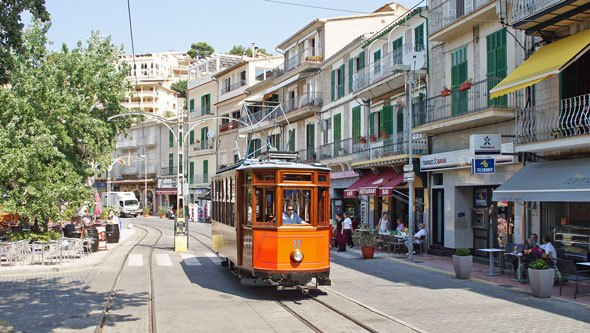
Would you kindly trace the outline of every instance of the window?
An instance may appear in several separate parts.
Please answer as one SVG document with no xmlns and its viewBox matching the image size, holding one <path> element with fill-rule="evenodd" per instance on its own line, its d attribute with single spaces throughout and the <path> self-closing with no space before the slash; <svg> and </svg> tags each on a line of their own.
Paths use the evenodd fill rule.
<svg viewBox="0 0 590 333">
<path fill-rule="evenodd" d="M 256 80 L 261 81 L 262 81 L 270 77 L 269 73 L 273 72 L 272 71 L 271 69 L 259 68 L 255 68 L 255 76 Z"/>
<path fill-rule="evenodd" d="M 415 28 L 414 33 L 414 40 L 415 48 L 414 46 L 415 51 L 423 51 L 425 47 L 424 42 L 424 24 L 420 24 L 419 26 Z"/>
<path fill-rule="evenodd" d="M 459 86 L 467 80 L 468 75 L 467 50 L 467 46 L 464 46 L 451 53 L 451 62 L 452 66 L 451 71 L 452 106 L 452 115 L 454 116 L 462 114 L 467 112 L 468 102 L 467 103 L 468 91 L 459 91 Z"/>
<path fill-rule="evenodd" d="M 353 143 L 358 143 L 361 133 L 361 106 L 357 106 L 352 108 L 352 135 Z"/>
<path fill-rule="evenodd" d="M 179 173 L 182 174 L 183 172 L 183 162 L 182 157 L 183 159 L 183 154 L 179 154 L 178 165 L 179 163 L 178 170 L 179 168 Z"/>
<path fill-rule="evenodd" d="M 281 149 L 280 134 L 274 134 L 268 136 L 268 141 L 269 145 L 275 148 L 280 151 Z"/>
<path fill-rule="evenodd" d="M 402 64 L 403 62 L 403 50 L 402 46 L 403 42 L 403 37 L 401 37 L 393 41 L 392 46 L 392 50 L 393 64 Z"/>
<path fill-rule="evenodd" d="M 354 65 L 354 59 L 352 58 L 350 59 L 349 60 L 349 93 L 352 93 L 353 91 L 353 83 Z"/>
<path fill-rule="evenodd" d="M 242 71 L 241 73 L 240 71 L 240 83 L 241 85 L 245 85 L 246 83 L 246 71 Z"/>
<path fill-rule="evenodd" d="M 194 144 L 194 130 L 191 130 L 189 133 L 189 144 L 192 144 L 190 145 Z"/>
<path fill-rule="evenodd" d="M 317 219 L 318 225 L 327 225 L 329 222 L 328 211 L 329 213 L 329 188 L 321 187 L 318 190 L 318 208 L 317 210 L 318 214 Z"/>
<path fill-rule="evenodd" d="M 253 195 L 251 186 L 244 188 L 244 195 L 247 203 L 248 204 L 244 205 L 245 212 L 244 216 L 246 216 L 246 224 L 248 225 L 252 225 L 253 216 L 252 215 L 253 211 L 252 210 L 252 206 L 253 202 L 252 195 Z"/>
<path fill-rule="evenodd" d="M 194 99 L 190 99 L 190 103 L 189 101 L 190 106 L 189 108 L 190 112 L 193 112 L 194 110 Z"/>
<path fill-rule="evenodd" d="M 225 79 L 224 80 L 224 84 L 222 93 L 226 93 L 230 91 L 231 83 L 231 78 L 229 77 Z"/>
<path fill-rule="evenodd" d="M 179 135 L 178 139 L 179 143 L 179 146 L 182 147 L 183 143 L 183 132 L 181 131 L 179 131 Z"/>
<path fill-rule="evenodd" d="M 389 105 L 390 106 L 384 106 L 381 112 L 381 119 L 380 132 L 384 132 L 388 134 L 392 134 L 393 132 L 393 106 Z"/>
<path fill-rule="evenodd" d="M 282 212 L 287 213 L 286 209 L 288 205 L 293 205 L 296 214 L 304 221 L 308 223 L 311 221 L 312 204 L 311 197 L 311 190 L 291 189 L 283 189 L 283 203 Z"/>
<path fill-rule="evenodd" d="M 263 223 L 276 223 L 275 196 L 275 187 L 257 187 L 255 191 L 256 195 L 256 221 Z"/>
<path fill-rule="evenodd" d="M 168 175 L 173 175 L 174 173 L 173 167 L 174 161 L 174 155 L 173 153 L 169 153 L 168 173 Z"/>
<path fill-rule="evenodd" d="M 333 137 L 334 149 L 333 156 L 337 156 L 342 155 L 341 149 L 342 151 L 341 132 L 341 114 L 336 114 L 335 116 L 334 114 L 333 125 L 334 125 L 333 130 Z"/>
<path fill-rule="evenodd" d="M 311 182 L 312 180 L 312 175 L 308 174 L 284 174 L 283 177 L 283 181 L 286 182 Z"/>
<path fill-rule="evenodd" d="M 258 182 L 274 182 L 275 180 L 275 174 L 273 173 L 259 173 L 261 174 L 256 174 L 256 178 Z"/>
<path fill-rule="evenodd" d="M 506 36 L 506 31 L 503 29 L 491 34 L 486 37 L 487 47 L 487 69 L 488 91 L 506 77 L 507 73 L 507 59 Z M 488 102 L 491 105 L 507 106 L 507 96 L 505 95 L 498 98 L 493 99 Z"/>
<path fill-rule="evenodd" d="M 210 94 L 206 94 L 201 97 L 201 115 L 209 114 L 211 113 L 210 109 L 211 105 L 211 99 Z"/>
<path fill-rule="evenodd" d="M 288 150 L 293 152 L 294 150 L 295 152 L 295 129 L 291 129 L 293 130 L 289 130 L 288 146 Z"/>
<path fill-rule="evenodd" d="M 208 127 L 203 127 L 201 130 L 201 137 L 200 148 L 203 149 L 207 149 L 208 147 Z"/>
<path fill-rule="evenodd" d="M 170 129 L 169 131 L 169 147 L 174 147 L 174 135 L 172 131 Z"/>
<path fill-rule="evenodd" d="M 190 184 L 194 184 L 194 163 L 192 160 L 189 164 L 189 182 Z"/>
<path fill-rule="evenodd" d="M 202 182 L 204 183 L 208 183 L 208 160 L 203 160 L 202 162 L 203 178 Z"/>
<path fill-rule="evenodd" d="M 381 72 L 381 50 L 377 50 L 374 54 L 373 61 L 374 59 L 373 67 L 374 73 L 377 74 Z"/>
<path fill-rule="evenodd" d="M 331 91 L 332 101 L 336 100 L 344 96 L 344 82 L 345 74 L 344 69 L 345 71 L 344 65 L 341 65 L 338 69 L 332 70 L 331 77 Z"/>
</svg>

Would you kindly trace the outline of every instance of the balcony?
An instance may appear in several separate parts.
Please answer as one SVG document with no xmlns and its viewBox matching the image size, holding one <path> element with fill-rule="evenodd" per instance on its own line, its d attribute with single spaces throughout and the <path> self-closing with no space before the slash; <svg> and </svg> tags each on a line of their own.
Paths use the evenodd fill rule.
<svg viewBox="0 0 590 333">
<path fill-rule="evenodd" d="M 214 174 L 194 174 L 192 180 L 189 174 L 189 183 L 190 185 L 197 184 L 208 184 Z"/>
<path fill-rule="evenodd" d="M 136 137 L 130 137 L 120 136 L 118 140 L 117 141 L 116 148 L 119 149 L 136 149 L 138 146 L 138 141 Z"/>
<path fill-rule="evenodd" d="M 239 124 L 237 120 L 233 120 L 225 123 L 222 123 L 219 127 L 219 132 L 225 132 L 233 129 L 237 129 Z"/>
<path fill-rule="evenodd" d="M 519 107 L 522 97 L 522 91 L 516 92 L 491 100 L 489 98 L 489 90 L 502 80 L 502 78 L 491 77 L 475 83 L 465 90 L 466 85 L 461 85 L 465 91 L 460 88 L 442 93 L 423 102 L 415 103 L 413 109 L 413 132 L 421 134 L 438 134 L 478 126 L 488 125 L 507 120 L 514 119 L 514 110 Z"/>
<path fill-rule="evenodd" d="M 213 149 L 213 146 L 214 140 L 209 140 L 209 138 L 204 139 L 206 140 L 196 140 L 195 145 L 193 145 L 193 150 L 198 152 L 201 151 L 205 151 L 211 149 Z"/>
<path fill-rule="evenodd" d="M 512 0 L 511 7 L 509 19 L 514 28 L 526 30 L 526 34 L 540 36 L 540 30 L 549 31 L 555 31 L 563 28 L 564 24 L 558 25 L 562 20 L 582 21 L 589 18 L 588 10 L 590 10 L 590 3 L 586 0 Z"/>
<path fill-rule="evenodd" d="M 320 146 L 319 150 L 320 154 L 320 160 L 323 164 L 328 160 L 343 157 L 347 157 L 356 161 L 365 160 L 371 160 L 398 155 L 406 155 L 408 151 L 407 133 L 396 133 L 387 138 L 376 141 L 364 140 L 360 138 L 351 138 L 336 142 Z M 427 153 L 427 138 L 416 138 L 412 141 L 413 147 L 412 146 L 413 154 L 422 155 Z"/>
<path fill-rule="evenodd" d="M 150 136 L 144 136 L 140 138 L 139 138 L 138 142 L 142 145 L 149 146 L 155 146 L 159 144 L 159 137 L 158 137 L 154 135 Z"/>
<path fill-rule="evenodd" d="M 322 92 L 308 92 L 304 94 L 291 99 L 287 99 L 283 105 L 285 113 L 289 113 L 306 107 L 319 108 L 323 105 Z"/>
<path fill-rule="evenodd" d="M 481 21 L 491 20 L 498 21 L 495 6 L 491 5 L 497 0 L 446 0 L 439 2 L 433 2 L 431 10 L 429 11 L 430 19 L 430 40 L 443 42 L 449 39 L 455 39 L 460 34 L 464 32 L 471 31 L 474 26 L 481 24 Z M 479 10 L 483 8 L 486 10 Z"/>
<path fill-rule="evenodd" d="M 405 83 L 405 78 L 402 72 L 408 70 L 410 66 L 404 66 L 403 61 L 404 55 L 413 52 L 419 52 L 423 58 L 426 65 L 426 55 L 425 46 L 421 44 L 406 44 L 394 50 L 376 62 L 371 63 L 353 75 L 353 91 L 357 92 L 370 86 L 371 91 L 366 91 L 367 97 L 379 96 L 386 93 L 390 92 L 392 88 L 403 87 Z M 359 97 L 365 97 L 364 95 Z"/>
<path fill-rule="evenodd" d="M 586 148 L 590 147 L 590 142 L 587 135 L 590 134 L 590 94 L 587 94 L 536 106 L 527 107 L 517 111 L 516 131 L 517 139 L 517 144 L 516 151 L 538 152 L 559 150 L 559 148 L 567 149 Z"/>
<path fill-rule="evenodd" d="M 228 86 L 224 86 L 221 93 L 224 94 L 237 89 L 247 84 L 247 81 L 245 80 L 241 80 L 238 82 L 236 82 Z"/>
<path fill-rule="evenodd" d="M 292 56 L 286 61 L 285 68 L 285 72 L 290 71 L 302 65 L 307 63 L 318 64 L 322 64 L 322 56 L 318 54 L 320 54 L 319 49 L 313 48 L 308 48 L 297 54 Z"/>
</svg>

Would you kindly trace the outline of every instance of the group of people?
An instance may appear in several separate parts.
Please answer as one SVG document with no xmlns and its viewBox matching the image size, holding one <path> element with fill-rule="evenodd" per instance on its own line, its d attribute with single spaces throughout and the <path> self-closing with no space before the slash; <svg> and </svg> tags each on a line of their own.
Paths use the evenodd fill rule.
<svg viewBox="0 0 590 333">
<path fill-rule="evenodd" d="M 352 236 L 353 223 L 349 216 L 347 212 L 341 213 L 336 213 L 335 217 L 337 222 L 336 229 L 336 238 L 338 246 L 338 252 L 346 251 L 346 246 L 354 247 L 354 242 Z"/>
<path fill-rule="evenodd" d="M 557 253 L 555 248 L 551 242 L 549 236 L 545 235 L 542 239 L 542 245 L 538 241 L 538 234 L 533 233 L 527 241 L 524 253 L 525 253 L 526 257 L 525 264 L 527 268 L 530 262 L 537 259 L 541 259 L 545 261 L 550 267 L 554 267 L 557 260 Z M 518 259 L 514 257 L 513 262 L 514 273 L 516 273 L 518 268 Z M 526 268 L 523 272 L 526 273 Z"/>
<path fill-rule="evenodd" d="M 388 212 L 384 212 L 381 219 L 379 221 L 379 232 L 382 233 L 387 233 L 387 232 L 390 228 L 388 216 Z M 405 226 L 401 218 L 398 218 L 396 221 L 397 224 L 396 229 L 398 232 L 402 232 L 405 230 Z"/>
</svg>

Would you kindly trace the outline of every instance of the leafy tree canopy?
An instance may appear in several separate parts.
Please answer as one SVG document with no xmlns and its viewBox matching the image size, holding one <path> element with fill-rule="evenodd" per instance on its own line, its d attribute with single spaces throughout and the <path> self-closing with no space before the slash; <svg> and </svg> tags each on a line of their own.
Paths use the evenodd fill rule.
<svg viewBox="0 0 590 333">
<path fill-rule="evenodd" d="M 46 35 L 49 25 L 37 22 L 24 33 L 22 52 L 10 52 L 11 60 L 15 65 L 8 85 L 0 86 L 0 204 L 4 211 L 17 212 L 26 219 L 36 217 L 42 220 L 57 219 L 61 213 L 58 207 L 64 203 L 75 207 L 93 202 L 92 190 L 87 181 L 110 163 L 111 153 L 115 146 L 117 136 L 127 130 L 132 122 L 132 117 L 122 117 L 107 121 L 108 117 L 125 112 L 120 103 L 130 87 L 125 78 L 129 70 L 128 65 L 118 61 L 123 50 L 111 44 L 110 38 L 102 38 L 94 31 L 84 45 L 80 42 L 70 51 L 64 44 L 60 52 L 51 52 L 46 49 Z"/>
<path fill-rule="evenodd" d="M 200 42 L 198 43 L 193 43 L 187 53 L 191 58 L 196 59 L 196 58 L 200 59 L 205 58 L 209 56 L 215 52 L 213 47 L 208 44 L 205 42 Z"/>
<path fill-rule="evenodd" d="M 229 50 L 229 54 L 234 55 L 243 55 L 245 52 L 247 56 L 252 57 L 252 51 L 251 47 L 246 48 L 242 45 L 234 45 L 230 51 Z M 268 53 L 265 49 L 259 47 L 258 52 L 263 54 L 266 55 L 273 55 Z"/>
<path fill-rule="evenodd" d="M 35 19 L 45 22 L 49 21 L 49 14 L 46 10 L 45 4 L 45 0 L 13 0 L 9 1 L 1 1 L 0 7 L 0 85 L 8 83 L 10 72 L 14 69 L 15 65 L 11 56 L 11 52 L 15 52 L 19 53 L 23 51 L 23 37 L 22 33 L 24 25 L 21 22 L 21 13 L 25 11 L 29 11 Z"/>
<path fill-rule="evenodd" d="M 181 80 L 171 84 L 171 89 L 179 93 L 181 98 L 186 98 L 187 82 L 187 80 Z"/>
</svg>

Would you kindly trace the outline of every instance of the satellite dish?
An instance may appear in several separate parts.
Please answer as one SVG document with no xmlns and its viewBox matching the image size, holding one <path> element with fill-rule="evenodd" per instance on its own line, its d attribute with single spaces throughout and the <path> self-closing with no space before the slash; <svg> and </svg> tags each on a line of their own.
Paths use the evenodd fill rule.
<svg viewBox="0 0 590 333">
<path fill-rule="evenodd" d="M 209 138 L 213 138 L 215 134 L 216 133 L 212 130 L 208 131 L 207 135 Z"/>
<path fill-rule="evenodd" d="M 425 64 L 425 59 L 424 54 L 423 52 L 419 52 L 411 51 L 413 52 L 409 52 L 404 55 L 403 60 L 404 65 L 409 65 L 411 70 L 415 70 L 423 68 Z"/>
</svg>

